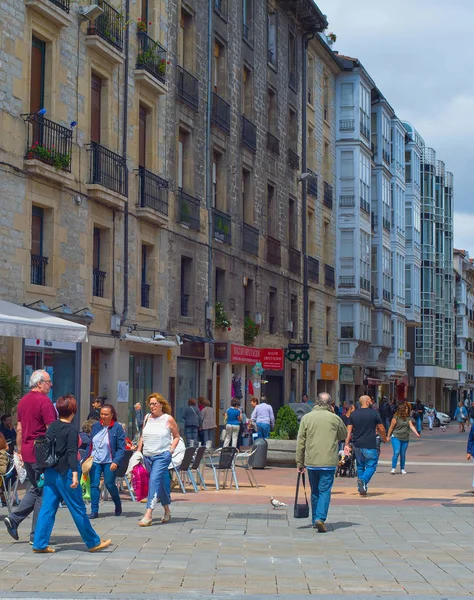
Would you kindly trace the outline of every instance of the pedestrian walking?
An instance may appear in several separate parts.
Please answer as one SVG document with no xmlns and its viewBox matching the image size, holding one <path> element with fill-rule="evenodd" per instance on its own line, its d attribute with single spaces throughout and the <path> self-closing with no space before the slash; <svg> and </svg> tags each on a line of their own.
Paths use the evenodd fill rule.
<svg viewBox="0 0 474 600">
<path fill-rule="evenodd" d="M 199 429 L 201 425 L 202 421 L 201 413 L 198 408 L 196 400 L 193 398 L 188 399 L 188 407 L 183 411 L 182 419 L 184 422 L 185 437 L 188 446 L 198 446 Z"/>
<path fill-rule="evenodd" d="M 115 505 L 115 516 L 119 517 L 122 513 L 122 504 L 117 486 L 115 484 L 115 472 L 125 456 L 125 435 L 122 425 L 117 422 L 117 414 L 112 404 L 104 404 L 100 410 L 100 421 L 96 421 L 92 427 L 91 436 L 91 443 L 86 458 L 92 455 L 93 461 L 90 473 L 91 493 L 91 511 L 88 519 L 97 519 L 99 515 L 100 485 L 100 480 L 103 475 L 105 485 Z"/>
<path fill-rule="evenodd" d="M 467 457 L 466 455 L 467 460 L 471 460 L 474 464 L 474 428 L 471 426 L 467 444 Z M 474 477 L 473 475 L 472 488 L 472 493 L 474 493 Z"/>
<path fill-rule="evenodd" d="M 240 426 L 242 419 L 239 400 L 234 397 L 231 401 L 231 407 L 227 409 L 225 413 L 226 417 L 225 434 L 223 445 L 225 447 L 230 446 L 237 447 L 239 434 L 240 430 Z"/>
<path fill-rule="evenodd" d="M 102 405 L 102 399 L 98 397 L 96 397 L 92 402 L 91 410 L 87 418 L 89 420 L 99 421 L 101 417 L 100 416 L 101 409 Z"/>
<path fill-rule="evenodd" d="M 143 412 L 142 407 L 140 402 L 136 402 L 134 406 L 135 416 L 135 422 L 136 428 L 138 432 L 142 429 L 143 425 Z"/>
<path fill-rule="evenodd" d="M 429 403 L 426 413 L 428 418 L 430 432 L 431 430 L 432 432 L 434 423 L 436 416 L 436 411 L 432 403 Z"/>
<path fill-rule="evenodd" d="M 251 404 L 253 408 L 250 419 L 256 426 L 258 434 L 258 438 L 268 439 L 270 435 L 270 431 L 274 427 L 275 419 L 272 406 L 267 403 L 265 397 L 262 397 L 261 402 L 255 397 L 251 399 Z"/>
<path fill-rule="evenodd" d="M 55 442 L 55 451 L 59 459 L 56 466 L 46 469 L 44 473 L 43 500 L 35 532 L 33 544 L 33 553 L 51 553 L 56 552 L 49 545 L 57 511 L 61 502 L 64 501 L 85 544 L 90 552 L 97 552 L 110 546 L 111 540 L 101 540 L 90 524 L 82 496 L 82 491 L 79 485 L 78 450 L 78 432 L 72 421 L 77 411 L 77 402 L 72 394 L 59 397 L 56 403 L 59 419 L 50 425 L 47 431 L 47 437 Z"/>
<path fill-rule="evenodd" d="M 364 395 L 359 398 L 360 405 L 360 409 L 356 409 L 349 418 L 349 424 L 347 427 L 347 435 L 345 443 L 345 452 L 348 456 L 351 450 L 349 445 L 351 438 L 357 462 L 357 471 L 358 477 L 357 482 L 359 494 L 363 496 L 367 495 L 368 485 L 376 471 L 378 460 L 377 443 L 376 436 L 378 434 L 383 442 L 387 442 L 386 432 L 378 411 L 371 410 L 372 400 L 369 396 Z"/>
<path fill-rule="evenodd" d="M 45 370 L 37 370 L 30 375 L 29 385 L 30 391 L 19 402 L 17 412 L 18 423 L 17 428 L 17 451 L 19 458 L 23 461 L 30 487 L 23 497 L 18 507 L 3 520 L 8 532 L 13 539 L 19 540 L 18 527 L 26 517 L 33 513 L 30 537 L 30 543 L 33 542 L 36 524 L 41 506 L 42 496 L 42 488 L 37 486 L 43 471 L 36 463 L 34 444 L 35 439 L 45 435 L 48 426 L 57 419 L 56 411 L 48 395 L 52 387 L 50 375 Z"/>
<path fill-rule="evenodd" d="M 379 411 L 382 421 L 387 432 L 390 425 L 392 415 L 390 405 L 386 397 L 384 396 L 380 404 Z"/>
<path fill-rule="evenodd" d="M 387 441 L 391 440 L 393 452 L 391 474 L 395 474 L 398 461 L 400 457 L 400 470 L 401 474 L 407 474 L 405 469 L 406 461 L 406 455 L 409 443 L 410 435 L 410 430 L 419 438 L 420 436 L 415 427 L 411 419 L 411 408 L 407 401 L 399 404 L 398 409 L 391 421 L 387 436 Z"/>
<path fill-rule="evenodd" d="M 413 411 L 413 416 L 415 419 L 417 432 L 421 434 L 421 432 L 423 428 L 423 417 L 425 413 L 425 408 L 422 403 L 420 399 L 417 399 L 414 406 Z"/>
<path fill-rule="evenodd" d="M 303 416 L 301 420 L 297 438 L 296 461 L 298 472 L 304 473 L 307 469 L 311 490 L 312 526 L 322 533 L 326 531 L 326 523 L 338 459 L 338 443 L 346 438 L 347 429 L 343 422 L 333 411 L 331 405 L 331 396 L 327 393 L 319 393 L 311 411 Z"/>
<path fill-rule="evenodd" d="M 151 526 L 153 512 L 159 500 L 164 509 L 164 517 L 160 520 L 162 524 L 169 522 L 171 517 L 170 506 L 171 501 L 170 492 L 170 481 L 169 466 L 174 452 L 180 440 L 179 430 L 175 420 L 171 415 L 171 407 L 165 398 L 160 393 L 152 393 L 147 400 L 151 412 L 145 417 L 143 430 L 138 445 L 138 451 L 143 453 L 145 466 L 150 474 L 146 513 L 138 523 L 142 527 Z"/>
<path fill-rule="evenodd" d="M 459 429 L 459 433 L 465 433 L 465 424 L 468 415 L 467 410 L 462 401 L 459 401 L 454 415 L 454 419 L 458 423 Z"/>
<path fill-rule="evenodd" d="M 201 425 L 202 431 L 202 439 L 203 443 L 207 448 L 211 448 L 214 441 L 215 435 L 216 424 L 215 411 L 211 406 L 209 400 L 201 396 L 198 400 L 202 405 L 201 415 L 202 419 Z"/>
</svg>

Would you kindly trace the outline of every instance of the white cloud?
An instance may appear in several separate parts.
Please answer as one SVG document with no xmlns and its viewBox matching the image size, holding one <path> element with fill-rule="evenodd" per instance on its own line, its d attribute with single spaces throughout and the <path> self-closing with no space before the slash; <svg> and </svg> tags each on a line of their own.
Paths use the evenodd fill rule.
<svg viewBox="0 0 474 600">
<path fill-rule="evenodd" d="M 471 257 L 474 257 L 474 214 L 469 213 L 455 212 L 454 215 L 454 247 L 458 249 L 468 250 Z"/>
</svg>

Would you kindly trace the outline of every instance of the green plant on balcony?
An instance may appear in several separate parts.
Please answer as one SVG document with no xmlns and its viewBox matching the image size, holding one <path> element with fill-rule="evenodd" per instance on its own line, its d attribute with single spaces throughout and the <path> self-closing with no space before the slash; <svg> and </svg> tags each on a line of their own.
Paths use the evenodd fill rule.
<svg viewBox="0 0 474 600">
<path fill-rule="evenodd" d="M 226 236 L 229 232 L 229 228 L 228 224 L 225 219 L 221 218 L 223 217 L 219 217 L 216 219 L 215 226 L 216 230 L 224 236 Z"/>
<path fill-rule="evenodd" d="M 147 22 L 143 20 L 140 18 L 138 18 L 137 23 L 137 31 L 142 32 L 146 32 L 147 30 Z M 151 23 L 152 22 L 148 23 L 151 24 Z"/>
<path fill-rule="evenodd" d="M 231 323 L 224 309 L 223 303 L 218 301 L 215 306 L 215 323 L 216 327 L 221 329 L 225 331 L 231 331 Z"/>
<path fill-rule="evenodd" d="M 27 150 L 27 159 L 37 159 L 54 167 L 59 170 L 69 170 L 71 159 L 70 155 L 66 153 L 60 153 L 55 150 L 54 145 L 50 148 L 42 145 L 35 141 Z"/>
<path fill-rule="evenodd" d="M 191 221 L 191 216 L 188 203 L 183 199 L 181 199 L 180 204 L 180 222 L 189 225 Z"/>
<path fill-rule="evenodd" d="M 260 330 L 260 326 L 253 321 L 249 316 L 246 316 L 244 320 L 244 344 L 248 346 L 253 344 L 254 340 L 258 335 Z"/>
</svg>

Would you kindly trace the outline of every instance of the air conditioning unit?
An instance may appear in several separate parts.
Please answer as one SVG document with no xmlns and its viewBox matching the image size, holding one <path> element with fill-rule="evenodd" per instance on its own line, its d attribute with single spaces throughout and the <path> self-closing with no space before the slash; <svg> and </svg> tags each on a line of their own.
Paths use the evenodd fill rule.
<svg viewBox="0 0 474 600">
<path fill-rule="evenodd" d="M 292 333 L 293 331 L 293 321 L 288 321 L 287 328 L 288 333 Z"/>
</svg>

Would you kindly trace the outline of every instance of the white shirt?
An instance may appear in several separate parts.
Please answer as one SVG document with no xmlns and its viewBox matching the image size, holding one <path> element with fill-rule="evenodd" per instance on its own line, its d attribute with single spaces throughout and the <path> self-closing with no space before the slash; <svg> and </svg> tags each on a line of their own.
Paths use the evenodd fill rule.
<svg viewBox="0 0 474 600">
<path fill-rule="evenodd" d="M 164 414 L 154 419 L 151 415 L 146 419 L 146 423 L 143 430 L 143 455 L 148 457 L 157 455 L 170 450 L 172 439 L 172 434 L 168 424 L 169 419 L 169 415 Z"/>
</svg>

